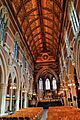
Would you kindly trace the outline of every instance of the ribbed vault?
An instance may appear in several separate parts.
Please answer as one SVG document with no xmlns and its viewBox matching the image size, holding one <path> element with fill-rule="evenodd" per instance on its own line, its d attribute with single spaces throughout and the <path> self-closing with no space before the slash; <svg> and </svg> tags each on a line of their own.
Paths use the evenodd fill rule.
<svg viewBox="0 0 80 120">
<path fill-rule="evenodd" d="M 8 0 L 8 2 L 11 6 L 13 10 L 18 22 L 21 29 L 22 33 L 25 38 L 25 42 L 27 43 L 35 61 L 37 61 L 36 60 L 40 54 L 41 53 L 48 53 L 53 56 L 54 60 L 56 59 L 56 56 L 59 43 L 59 38 L 61 31 L 61 27 L 63 11 L 63 0 Z"/>
</svg>

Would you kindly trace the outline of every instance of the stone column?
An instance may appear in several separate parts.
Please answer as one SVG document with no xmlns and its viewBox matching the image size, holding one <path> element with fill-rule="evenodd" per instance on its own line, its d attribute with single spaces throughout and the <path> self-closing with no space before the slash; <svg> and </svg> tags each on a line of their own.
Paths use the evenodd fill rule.
<svg viewBox="0 0 80 120">
<path fill-rule="evenodd" d="M 76 86 L 72 86 L 72 95 L 73 105 L 74 107 L 78 107 L 77 103 L 77 99 L 75 101 L 73 97 L 76 97 L 77 98 L 76 91 Z"/>
<path fill-rule="evenodd" d="M 20 91 L 21 90 L 17 89 L 16 96 L 16 111 L 20 110 L 19 109 L 19 101 L 20 95 Z"/>
<path fill-rule="evenodd" d="M 24 97 L 24 108 L 28 107 L 27 106 L 27 92 L 25 92 Z"/>
<path fill-rule="evenodd" d="M 11 89 L 10 92 L 10 111 L 12 111 L 12 95 L 13 89 Z"/>
<path fill-rule="evenodd" d="M 21 107 L 22 109 L 22 104 L 23 100 L 22 95 L 22 90 L 21 93 Z"/>
<path fill-rule="evenodd" d="M 1 85 L 0 83 L 0 114 L 3 115 L 5 114 L 5 110 L 6 98 L 6 93 L 7 85 L 2 83 Z"/>
<path fill-rule="evenodd" d="M 64 90 L 64 94 L 63 97 L 64 101 L 64 105 L 68 106 L 67 105 L 67 101 L 66 90 Z"/>
</svg>

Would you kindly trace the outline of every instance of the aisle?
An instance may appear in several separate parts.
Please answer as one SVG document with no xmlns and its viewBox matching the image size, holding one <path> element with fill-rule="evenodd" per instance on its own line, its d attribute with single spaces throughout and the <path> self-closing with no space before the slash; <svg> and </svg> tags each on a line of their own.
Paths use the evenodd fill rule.
<svg viewBox="0 0 80 120">
<path fill-rule="evenodd" d="M 46 120 L 47 116 L 48 109 L 44 109 L 44 110 L 41 120 Z"/>
</svg>

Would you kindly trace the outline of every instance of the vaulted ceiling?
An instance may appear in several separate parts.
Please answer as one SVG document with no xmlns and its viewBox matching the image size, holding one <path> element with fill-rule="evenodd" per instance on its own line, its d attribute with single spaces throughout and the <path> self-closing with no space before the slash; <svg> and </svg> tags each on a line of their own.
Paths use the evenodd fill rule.
<svg viewBox="0 0 80 120">
<path fill-rule="evenodd" d="M 14 11 L 14 13 L 16 17 L 22 32 L 23 36 L 25 37 L 25 41 L 28 45 L 31 52 L 35 61 L 36 61 L 39 56 L 44 54 L 45 53 L 44 57 L 44 61 L 48 56 L 46 55 L 52 56 L 53 60 L 55 60 L 57 56 L 56 57 L 59 44 L 60 37 L 61 31 L 62 20 L 63 12 L 63 0 L 8 0 L 8 2 L 12 7 Z"/>
</svg>

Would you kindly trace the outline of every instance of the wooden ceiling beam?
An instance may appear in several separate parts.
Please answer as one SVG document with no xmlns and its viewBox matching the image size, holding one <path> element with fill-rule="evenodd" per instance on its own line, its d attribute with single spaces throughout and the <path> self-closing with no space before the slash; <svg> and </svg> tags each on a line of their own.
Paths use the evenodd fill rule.
<svg viewBox="0 0 80 120">
<path fill-rule="evenodd" d="M 42 6 L 42 0 L 36 0 L 37 3 L 37 7 L 33 8 L 29 11 L 27 12 L 26 8 L 24 7 L 29 4 L 26 4 L 32 0 L 22 0 L 21 4 L 17 8 L 16 7 L 17 13 L 15 13 L 15 15 L 18 19 L 18 16 L 21 11 L 22 8 L 23 10 L 23 15 L 20 16 L 23 17 L 20 27 L 20 28 L 24 27 L 23 24 L 26 19 L 27 24 L 26 25 L 26 29 L 24 33 L 23 34 L 24 39 L 25 37 L 26 43 L 29 42 L 30 44 L 28 45 L 32 54 L 33 53 L 36 54 L 32 56 L 37 57 L 40 53 L 38 52 L 42 51 L 42 49 L 44 49 L 43 51 L 45 51 L 45 48 L 47 52 L 46 46 L 47 48 L 47 44 L 49 45 L 48 48 L 48 50 L 49 48 L 51 52 L 56 53 L 52 51 L 55 51 L 57 49 L 58 37 L 60 36 L 57 36 L 57 33 L 58 32 L 60 35 L 60 29 L 58 25 L 59 25 L 59 22 L 60 24 L 62 20 L 60 18 L 60 14 L 57 14 L 57 12 L 55 8 L 51 9 L 53 8 L 46 6 L 47 7 Z M 61 13 L 63 12 L 61 4 L 58 0 L 49 0 L 52 1 L 55 6 L 55 3 L 58 7 L 59 8 L 59 12 Z M 35 21 L 39 20 L 40 20 L 40 26 L 39 24 L 35 27 L 31 28 L 31 26 Z M 54 24 L 52 28 L 52 25 L 51 27 L 47 25 L 45 25 L 45 20 L 52 22 Z M 45 13 L 49 12 L 48 13 L 53 15 L 53 18 L 51 17 L 50 19 L 47 15 L 47 18 L 44 13 L 44 10 L 48 12 Z M 37 16 L 35 19 L 35 16 L 31 22 L 29 22 L 29 16 L 33 16 L 31 15 L 36 16 Z M 40 31 L 37 31 L 40 32 L 35 35 L 33 35 L 33 32 L 37 32 L 35 30 L 37 30 L 37 28 L 40 28 Z M 51 33 L 47 32 L 46 33 L 44 28 L 47 27 L 49 30 L 50 28 L 50 31 Z M 36 39 L 36 42 L 35 41 L 35 37 L 39 35 L 39 33 L 42 37 L 38 39 Z M 28 35 L 25 33 L 27 33 L 28 27 L 30 30 L 30 31 Z M 49 36 L 46 37 L 46 34 L 51 35 L 51 38 L 48 38 Z M 35 13 L 33 14 L 34 11 L 38 11 L 38 14 Z M 55 21 L 57 20 L 53 19 L 55 17 L 57 17 L 55 18 L 59 21 L 57 22 Z M 43 47 L 38 47 L 41 45 L 39 44 L 43 44 Z M 29 39 L 31 35 L 31 39 L 29 41 Z M 38 42 L 41 40 L 41 43 L 39 43 Z M 36 47 L 36 44 L 37 42 L 38 44 Z M 33 43 L 31 46 L 32 41 Z M 56 32 L 56 29 L 58 31 Z M 27 39 L 26 36 L 26 34 L 27 35 Z M 45 40 L 48 39 L 47 41 Z M 25 9 L 25 13 L 24 11 Z M 56 28 L 55 27 L 56 25 Z M 52 29 L 52 32 L 51 31 Z"/>
<path fill-rule="evenodd" d="M 52 43 L 55 42 L 51 39 L 46 37 L 46 39 L 49 39 Z M 47 32 L 45 32 L 45 34 L 49 34 L 52 38 L 52 34 L 51 34 Z M 35 43 L 42 39 L 43 38 L 38 38 L 40 39 L 37 39 Z M 32 40 L 30 40 L 29 43 L 32 44 L 30 43 L 34 41 Z M 54 40 L 58 41 L 54 36 L 53 39 L 56 39 Z M 57 45 L 57 42 L 56 43 Z"/>
<path fill-rule="evenodd" d="M 55 46 L 56 48 L 56 46 L 52 44 L 48 43 L 50 42 L 45 42 L 48 44 L 54 49 L 56 50 Z M 32 47 L 31 45 L 31 47 L 34 52 L 35 46 L 34 48 L 34 43 Z M 37 48 L 42 44 L 43 43 L 39 43 L 37 46 Z M 36 50 L 37 50 L 38 49 L 36 49 Z"/>
<path fill-rule="evenodd" d="M 51 43 L 53 43 L 55 42 L 51 39 L 47 37 L 44 38 L 48 39 Z M 35 44 L 41 40 L 43 39 L 41 38 L 37 39 L 34 43 Z"/>
<path fill-rule="evenodd" d="M 53 44 L 54 41 L 53 40 L 46 37 L 46 39 L 49 39 Z M 52 38 L 52 34 L 48 33 L 50 32 L 45 32 L 45 34 L 49 34 Z M 43 38 L 40 38 L 36 40 L 36 42 L 42 39 Z M 29 43 L 32 44 L 30 43 L 34 41 L 32 40 L 30 40 Z M 56 39 L 54 40 L 58 41 L 54 36 L 53 39 Z M 36 34 L 36 36 L 37 36 L 37 35 Z M 56 43 L 57 45 L 57 42 Z"/>
<path fill-rule="evenodd" d="M 57 0 L 49 0 L 55 3 L 57 5 L 61 12 L 62 12 L 61 3 Z"/>
<path fill-rule="evenodd" d="M 46 50 L 46 44 L 45 39 L 44 28 L 44 24 L 42 16 L 43 16 L 42 11 L 42 1 L 41 0 L 37 0 L 38 12 L 40 20 L 40 24 L 41 34 L 43 42 L 43 49 Z"/>
<path fill-rule="evenodd" d="M 35 33 L 34 38 L 40 34 L 42 33 L 40 32 L 36 34 Z M 52 38 L 52 34 L 48 33 L 50 32 L 45 32 L 45 34 L 49 34 Z M 54 38 L 56 41 L 58 40 L 54 37 Z M 29 41 L 32 42 L 34 40 Z M 52 42 L 54 41 L 52 40 L 51 40 Z M 29 40 L 29 39 L 28 38 L 28 40 Z M 37 40 L 38 40 L 38 39 L 37 38 Z"/>
<path fill-rule="evenodd" d="M 44 25 L 44 27 L 46 27 L 54 32 L 58 38 L 58 35 L 59 31 L 53 30 L 55 29 L 47 25 Z"/>
<path fill-rule="evenodd" d="M 34 49 L 33 53 L 39 55 L 43 50 L 43 47 L 38 47 L 37 50 Z M 40 52 L 37 53 L 38 50 L 40 50 Z M 42 50 L 41 50 L 41 49 L 42 49 Z"/>
<path fill-rule="evenodd" d="M 36 27 L 32 29 L 30 33 L 27 37 L 27 41 L 31 35 L 36 29 L 40 27 L 41 26 L 36 26 Z M 55 30 L 54 29 L 54 34 L 55 32 L 57 37 L 57 34 Z M 49 26 L 44 25 L 44 28 L 46 26 L 47 27 Z M 46 33 L 45 31 L 44 35 Z M 52 29 L 51 28 L 51 30 L 52 30 Z"/>
<path fill-rule="evenodd" d="M 32 33 L 31 26 L 29 26 L 29 28 L 31 32 L 32 39 L 34 40 L 34 38 Z M 27 22 L 29 25 L 29 20 L 27 16 Z M 25 12 L 26 12 L 25 6 L 24 8 Z M 36 45 L 34 45 L 35 47 L 36 50 Z M 32 52 L 32 51 L 31 50 L 31 52 Z"/>
<path fill-rule="evenodd" d="M 16 14 L 18 15 L 20 11 L 22 8 L 23 7 L 25 7 L 23 6 L 32 0 L 25 0 L 23 3 L 23 0 L 22 1 L 23 4 L 20 4 L 20 7 L 18 9 Z"/>
<path fill-rule="evenodd" d="M 48 42 L 45 43 L 49 45 L 49 46 L 47 47 L 52 46 L 50 47 L 56 50 L 56 48 L 54 47 L 57 47 Z M 37 46 L 38 49 L 38 45 L 39 46 L 43 43 L 39 43 Z M 34 46 L 35 45 L 31 46 L 34 51 Z"/>
<path fill-rule="evenodd" d="M 28 26 L 26 26 L 26 29 L 24 35 L 24 37 L 26 33 L 29 26 L 32 26 L 30 25 L 39 19 L 40 18 L 37 18 L 35 19 L 28 24 Z M 53 22 L 53 20 L 49 19 L 51 18 L 45 17 L 43 16 L 42 18 L 47 20 L 51 22 Z M 56 22 L 55 25 L 56 26 L 58 31 L 60 31 L 59 27 Z M 45 24 L 44 23 L 44 25 L 45 25 Z M 47 26 L 47 25 L 46 24 L 46 26 Z"/>
<path fill-rule="evenodd" d="M 23 19 L 21 25 L 21 27 L 23 23 L 26 17 L 27 18 L 29 15 L 30 17 L 30 14 L 38 9 L 37 7 L 34 8 L 29 11 L 27 13 L 26 11 L 23 17 Z M 17 16 L 18 16 L 18 15 L 17 14 Z"/>
<path fill-rule="evenodd" d="M 47 7 L 42 7 L 43 10 L 46 10 L 54 14 L 55 14 L 55 15 L 57 18 L 59 22 L 60 23 L 61 23 L 60 16 L 58 16 L 58 15 L 54 10 Z"/>
<path fill-rule="evenodd" d="M 36 52 L 35 48 L 33 52 L 34 52 L 34 53 L 35 55 L 38 50 L 41 50 L 41 48 L 42 48 L 44 47 L 38 47 Z M 49 46 L 48 48 L 49 48 L 54 55 L 55 51 L 54 49 L 53 49 Z M 44 52 L 42 51 L 44 50 L 38 52 L 38 56 L 41 52 Z M 53 50 L 54 50 L 54 51 L 53 52 Z"/>
</svg>

